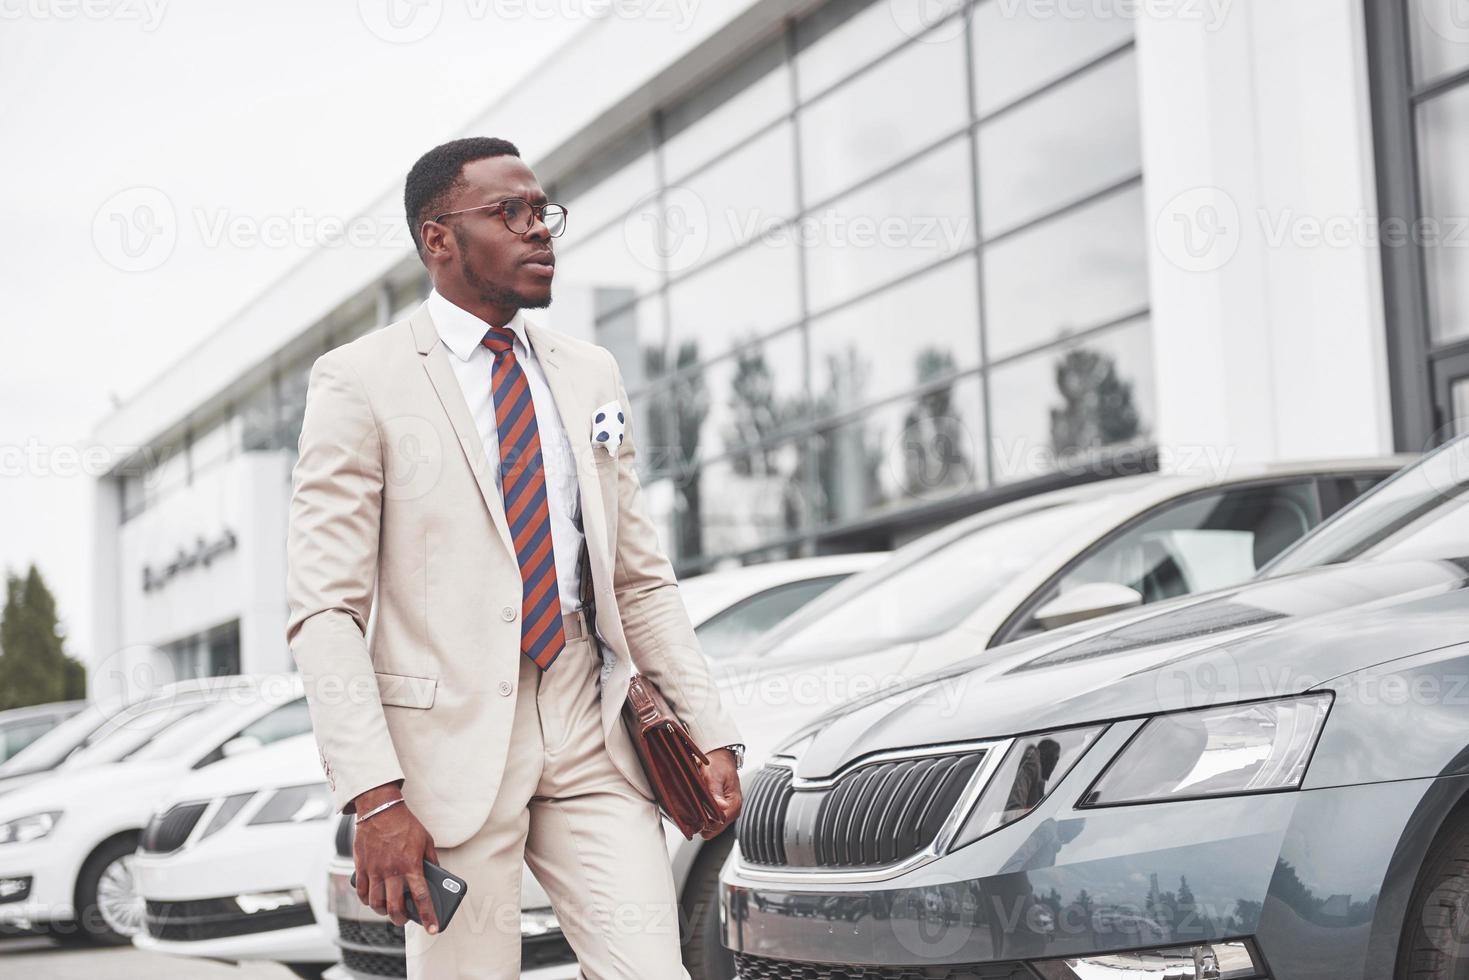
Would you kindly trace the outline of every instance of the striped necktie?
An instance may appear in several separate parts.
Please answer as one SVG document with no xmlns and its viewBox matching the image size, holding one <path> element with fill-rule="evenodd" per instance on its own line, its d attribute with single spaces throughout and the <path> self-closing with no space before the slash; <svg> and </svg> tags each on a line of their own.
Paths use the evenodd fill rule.
<svg viewBox="0 0 1469 980">
<path fill-rule="evenodd" d="M 527 378 L 513 351 L 513 332 L 507 327 L 493 327 L 481 342 L 493 352 L 492 391 L 498 432 L 502 496 L 523 583 L 521 651 L 545 671 L 566 645 L 553 549 L 543 461 L 535 413 Z"/>
</svg>

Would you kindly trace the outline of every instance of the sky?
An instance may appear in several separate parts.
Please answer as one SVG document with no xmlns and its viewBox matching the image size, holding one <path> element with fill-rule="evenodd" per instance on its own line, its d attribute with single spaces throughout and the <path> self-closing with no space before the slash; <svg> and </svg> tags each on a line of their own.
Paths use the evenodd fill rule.
<svg viewBox="0 0 1469 980">
<path fill-rule="evenodd" d="M 309 243 L 210 234 L 213 221 L 262 226 L 301 214 L 350 217 L 396 184 L 420 152 L 455 135 L 581 26 L 575 6 L 474 0 L 260 0 L 248 5 L 189 0 L 0 0 L 0 209 L 0 568 L 20 576 L 34 562 L 55 593 L 68 653 L 90 660 L 92 521 L 96 451 L 86 455 L 92 431 L 117 400 L 126 400 L 307 254 Z M 95 233 L 122 194 L 161 194 L 179 214 L 204 216 L 204 222 L 182 222 L 167 259 L 130 270 Z"/>
</svg>

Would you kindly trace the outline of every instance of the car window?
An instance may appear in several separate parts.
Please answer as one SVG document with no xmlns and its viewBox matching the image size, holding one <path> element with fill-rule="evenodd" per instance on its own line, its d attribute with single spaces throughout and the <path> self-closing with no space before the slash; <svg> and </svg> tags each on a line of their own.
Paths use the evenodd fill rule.
<svg viewBox="0 0 1469 980">
<path fill-rule="evenodd" d="M 1007 519 L 984 525 L 908 562 L 892 559 L 885 565 L 853 577 L 842 584 L 842 601 L 828 606 L 760 653 L 772 657 L 838 650 L 846 654 L 937 636 L 954 628 L 1017 574 L 1093 522 L 1112 504 L 1107 498 L 1071 502 L 1018 513 Z"/>
<path fill-rule="evenodd" d="M 1460 437 L 1404 469 L 1342 511 L 1263 571 L 1267 575 L 1285 574 L 1307 568 L 1353 560 L 1469 559 L 1469 437 Z"/>
<path fill-rule="evenodd" d="M 822 577 L 782 584 L 752 595 L 711 617 L 695 630 L 705 655 L 719 660 L 735 655 L 748 648 L 749 644 L 794 612 L 844 579 L 847 575 L 831 575 Z"/>
<path fill-rule="evenodd" d="M 8 760 L 56 725 L 57 719 L 52 716 L 46 718 L 14 723 L 0 729 L 0 760 Z"/>
<path fill-rule="evenodd" d="M 68 766 L 117 761 L 132 756 L 152 743 L 159 737 L 206 708 L 207 703 L 185 702 L 177 704 L 155 706 L 140 712 L 127 712 L 109 721 L 106 732 L 99 735 L 96 740 L 67 757 L 64 764 Z"/>
<path fill-rule="evenodd" d="M 1058 596 L 1085 584 L 1116 583 L 1136 590 L 1147 603 L 1239 584 L 1322 521 L 1314 480 L 1302 481 L 1208 493 L 1163 505 L 1117 536 L 1105 541 L 1027 603 L 1027 614 L 1018 627 L 1002 634 L 1007 641 L 1043 631 L 1033 613 Z"/>
<path fill-rule="evenodd" d="M 0 766 L 0 778 L 18 774 L 47 770 L 57 765 L 99 728 L 107 719 L 107 710 L 94 705 L 87 708 L 46 732 Z"/>
<path fill-rule="evenodd" d="M 302 697 L 278 707 L 247 725 L 221 742 L 207 755 L 196 763 L 194 768 L 201 768 L 224 758 L 223 745 L 237 738 L 248 737 L 258 739 L 262 747 L 284 739 L 312 731 L 307 700 Z"/>
</svg>

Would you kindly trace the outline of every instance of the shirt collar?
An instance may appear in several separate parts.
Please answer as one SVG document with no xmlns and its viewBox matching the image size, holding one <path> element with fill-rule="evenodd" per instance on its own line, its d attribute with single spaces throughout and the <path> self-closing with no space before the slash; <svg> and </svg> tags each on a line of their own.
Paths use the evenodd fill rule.
<svg viewBox="0 0 1469 980">
<path fill-rule="evenodd" d="M 475 349 L 480 346 L 491 325 L 445 298 L 436 289 L 432 289 L 425 301 L 439 336 L 450 350 L 462 361 L 468 361 Z M 518 310 L 505 326 L 511 329 L 523 348 L 530 349 L 526 333 L 526 323 L 522 310 Z"/>
</svg>

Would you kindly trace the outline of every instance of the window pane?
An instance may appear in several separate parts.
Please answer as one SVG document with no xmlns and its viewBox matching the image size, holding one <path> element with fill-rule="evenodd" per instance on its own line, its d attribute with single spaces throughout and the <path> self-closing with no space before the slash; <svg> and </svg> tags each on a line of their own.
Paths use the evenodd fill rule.
<svg viewBox="0 0 1469 980">
<path fill-rule="evenodd" d="M 962 45 L 957 43 L 915 43 L 839 89 L 800 110 L 804 199 L 808 204 L 820 202 L 964 125 L 968 118 Z"/>
<path fill-rule="evenodd" d="M 275 447 L 296 451 L 304 418 L 304 410 L 310 370 L 315 359 L 314 354 L 286 366 L 281 372 L 279 388 L 281 399 L 281 411 L 280 428 Z"/>
<path fill-rule="evenodd" d="M 245 395 L 240 406 L 240 414 L 242 426 L 242 447 L 248 451 L 272 447 L 277 425 L 276 408 L 273 383 L 268 378 Z"/>
<path fill-rule="evenodd" d="M 995 368 L 991 374 L 990 403 L 993 412 L 991 457 L 997 482 L 1040 476 L 1055 469 L 1058 461 L 1074 465 L 1098 448 L 1142 444 L 1151 431 L 1153 398 L 1151 353 L 1148 321 L 1140 319 Z"/>
<path fill-rule="evenodd" d="M 1139 117 L 1135 56 L 1130 52 L 1081 75 L 1065 85 L 981 125 L 979 132 L 981 217 L 986 238 L 1133 176 L 1141 169 Z"/>
<path fill-rule="evenodd" d="M 784 122 L 746 144 L 692 178 L 664 192 L 667 211 L 667 265 L 671 276 L 687 272 L 739 245 L 771 232 L 795 212 L 794 157 L 793 128 Z"/>
<path fill-rule="evenodd" d="M 799 314 L 796 257 L 790 238 L 760 241 L 673 283 L 668 290 L 674 350 L 691 343 L 697 351 L 699 360 L 707 360 L 736 344 L 794 322 Z"/>
<path fill-rule="evenodd" d="M 973 244 L 972 183 L 967 141 L 957 138 L 899 171 L 803 218 L 799 232 L 807 248 L 808 288 L 812 310 L 818 310 L 928 265 Z"/>
<path fill-rule="evenodd" d="M 893 395 L 945 373 L 977 367 L 980 358 L 977 304 L 977 272 L 974 257 L 964 256 L 812 322 L 810 329 L 814 392 L 813 417 L 842 411 Z"/>
<path fill-rule="evenodd" d="M 798 77 L 801 100 L 808 99 L 894 48 L 921 34 L 926 26 L 934 24 L 961 6 L 960 0 L 937 0 L 921 4 L 902 4 L 869 0 L 835 0 L 824 5 L 797 25 L 798 53 Z M 963 47 L 954 37 L 954 25 L 938 29 L 922 43 L 948 43 Z"/>
<path fill-rule="evenodd" d="M 794 442 L 750 456 L 721 460 L 703 467 L 682 486 L 676 520 L 680 560 L 705 555 L 724 555 L 744 551 L 797 530 L 803 523 L 804 500 L 801 443 Z"/>
<path fill-rule="evenodd" d="M 986 319 L 989 357 L 1000 358 L 1051 341 L 1060 336 L 1136 313 L 1147 304 L 1145 237 L 1141 187 L 1134 186 L 1007 238 L 986 250 L 984 260 Z"/>
<path fill-rule="evenodd" d="M 1460 87 L 1436 97 L 1421 106 L 1419 120 L 1422 199 L 1423 218 L 1427 219 L 1423 250 L 1429 303 L 1431 339 L 1439 345 L 1469 336 L 1469 246 L 1469 236 L 1462 227 L 1464 215 L 1469 215 L 1469 106 L 1469 87 Z M 1439 234 L 1426 233 L 1436 228 Z"/>
<path fill-rule="evenodd" d="M 1415 81 L 1421 84 L 1469 66 L 1469 15 L 1462 0 L 1398 0 L 1405 4 L 1412 42 L 1413 68 Z"/>
<path fill-rule="evenodd" d="M 588 165 L 557 183 L 554 194 L 568 210 L 567 238 L 591 234 L 612 220 L 626 213 L 654 192 L 657 185 L 650 130 L 641 130 L 613 147 L 593 155 Z"/>
<path fill-rule="evenodd" d="M 1084 584 L 1115 583 L 1135 589 L 1147 603 L 1230 586 L 1252 577 L 1259 568 L 1321 522 L 1322 515 L 1311 480 L 1271 487 L 1247 488 L 1210 494 L 1167 505 L 1087 557 L 1038 600 L 1037 607 Z M 1021 628 L 1021 635 L 1042 630 L 1033 619 Z"/>
<path fill-rule="evenodd" d="M 596 310 L 609 310 L 656 289 L 661 279 L 661 262 L 656 235 L 655 211 L 651 205 L 573 247 L 558 249 L 555 289 L 571 291 L 591 290 Z"/>
<path fill-rule="evenodd" d="M 1451 393 L 1453 417 L 1451 421 L 1454 426 L 1454 434 L 1459 435 L 1469 431 L 1469 378 L 1461 378 L 1454 381 L 1451 386 Z"/>
<path fill-rule="evenodd" d="M 638 391 L 664 371 L 664 322 L 661 299 L 655 295 L 630 304 L 619 302 L 616 310 L 608 314 L 599 314 L 595 327 L 596 343 L 607 348 L 615 357 L 622 375 L 625 388 L 630 392 Z M 597 300 L 623 300 L 626 294 L 597 290 Z"/>
<path fill-rule="evenodd" d="M 985 0 L 975 7 L 971 20 L 974 50 L 976 100 L 981 117 L 1056 79 L 1121 44 L 1132 36 L 1135 0 L 1091 0 L 1087 4 L 1021 5 L 1005 0 Z"/>
<path fill-rule="evenodd" d="M 665 170 L 670 181 L 676 181 L 692 170 L 742 142 L 751 133 L 789 111 L 791 104 L 789 69 L 784 60 L 783 40 L 779 39 L 744 61 L 730 73 L 665 113 L 665 141 L 662 148 Z"/>
<path fill-rule="evenodd" d="M 945 498 L 961 491 L 977 489 L 984 484 L 983 435 L 978 378 L 971 377 L 879 407 L 865 415 L 823 431 L 815 440 L 813 464 L 818 474 L 818 513 L 823 524 L 842 523 L 916 503 Z"/>
</svg>

